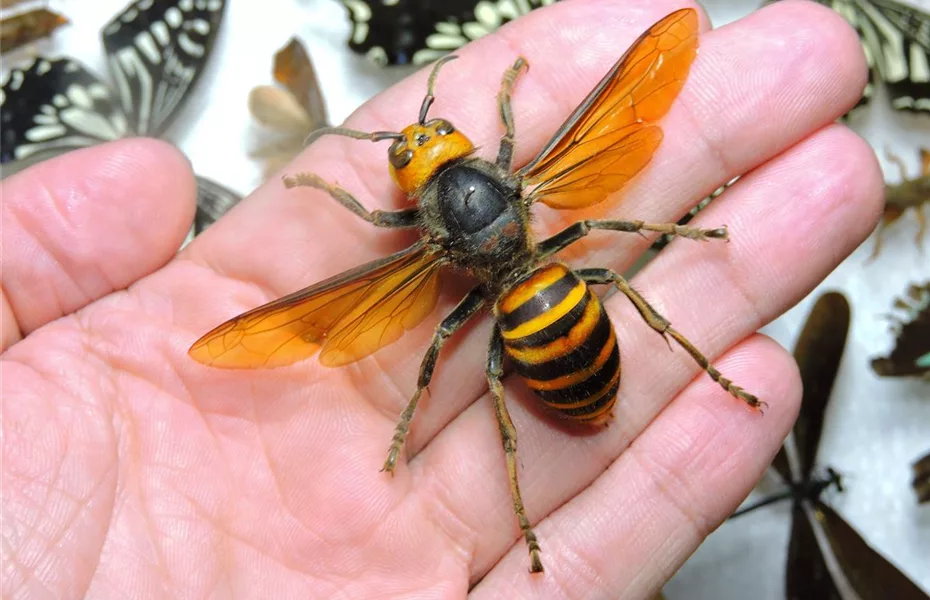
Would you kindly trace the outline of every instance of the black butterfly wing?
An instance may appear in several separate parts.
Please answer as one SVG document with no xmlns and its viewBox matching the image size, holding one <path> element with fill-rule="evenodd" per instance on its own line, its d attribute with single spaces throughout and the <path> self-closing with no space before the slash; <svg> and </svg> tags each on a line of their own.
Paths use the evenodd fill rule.
<svg viewBox="0 0 930 600">
<path fill-rule="evenodd" d="M 53 155 L 60 152 L 120 138 L 127 133 L 129 127 L 126 118 L 113 98 L 109 87 L 78 62 L 67 58 L 49 59 L 39 57 L 26 69 L 13 69 L 2 87 L 0 98 L 0 162 L 6 163 L 40 155 Z"/>
<path fill-rule="evenodd" d="M 783 444 L 773 461 L 772 466 L 786 482 L 799 486 L 809 484 L 816 457 L 827 407 L 843 355 L 850 322 L 850 307 L 846 297 L 837 292 L 827 292 L 818 298 L 805 323 L 795 345 L 793 355 L 798 365 L 802 382 L 803 393 L 800 411 L 792 431 L 792 437 Z M 790 461 L 787 448 L 791 444 L 796 461 L 795 465 Z"/>
<path fill-rule="evenodd" d="M 505 23 L 513 20 L 539 7 L 552 4 L 558 0 L 521 0 L 506 2 L 480 2 L 476 0 L 399 0 L 395 2 L 384 2 L 380 0 L 342 0 L 352 25 L 352 31 L 348 44 L 352 50 L 367 57 L 380 66 L 412 64 L 420 65 L 429 63 L 475 39 L 479 38 L 495 30 Z"/>
<path fill-rule="evenodd" d="M 808 515 L 811 509 L 808 502 L 796 502 L 792 509 L 792 525 L 787 556 L 786 575 L 786 599 L 791 600 L 843 600 L 850 597 L 845 596 L 838 590 L 824 554 L 821 549 L 817 534 Z M 840 570 L 841 585 L 846 582 Z"/>
<path fill-rule="evenodd" d="M 795 502 L 792 513 L 792 527 L 786 572 L 786 593 L 790 600 L 832 599 L 849 600 L 876 600 L 882 598 L 927 599 L 926 595 L 915 584 L 877 552 L 835 511 L 819 499 L 823 485 L 809 497 L 802 497 Z M 850 320 L 850 305 L 841 294 L 830 292 L 820 297 L 813 308 L 796 345 L 794 355 L 798 363 L 804 388 L 801 412 L 793 430 L 794 443 L 798 451 L 798 469 L 802 484 L 809 482 L 822 429 L 826 408 L 843 353 Z"/>
<path fill-rule="evenodd" d="M 243 196 L 207 178 L 196 176 L 198 191 L 197 206 L 193 230 L 194 235 L 198 235 L 241 200 Z"/>
<path fill-rule="evenodd" d="M 826 575 L 828 577 L 797 579 L 795 588 L 789 585 L 788 598 L 834 598 L 864 600 L 928 600 L 929 596 L 910 579 L 867 543 L 864 538 L 834 510 L 822 502 L 816 500 L 803 505 L 804 514 L 803 521 L 807 524 L 820 552 L 820 567 L 808 570 L 808 574 Z M 806 591 L 813 588 L 829 595 L 808 596 Z M 794 523 L 801 521 L 801 514 Z"/>
<path fill-rule="evenodd" d="M 792 441 L 797 464 L 791 465 L 787 451 L 788 442 L 781 448 L 772 465 L 784 479 L 798 486 L 805 486 L 809 483 L 822 431 L 826 410 L 844 350 L 850 321 L 850 308 L 845 296 L 834 291 L 822 295 L 815 303 L 796 342 L 793 354 L 799 368 L 803 387 L 802 403 L 799 415 L 792 431 Z M 792 526 L 786 565 L 786 596 L 792 600 L 837 599 L 850 598 L 839 593 L 833 572 L 843 573 L 833 565 L 829 565 L 832 555 L 824 552 L 818 539 L 822 535 L 810 518 L 811 500 L 801 497 L 795 499 L 792 511 Z M 826 486 L 818 486 L 818 495 Z"/>
<path fill-rule="evenodd" d="M 129 115 L 129 126 L 136 134 L 158 136 L 166 129 L 204 69 L 213 46 L 224 12 L 225 0 L 179 0 L 167 1 L 137 0 L 110 21 L 102 30 L 102 41 L 107 54 L 108 65 L 125 114 Z"/>
<path fill-rule="evenodd" d="M 918 503 L 925 503 L 930 502 L 930 452 L 913 463 L 912 468 L 913 477 L 912 482 L 912 486 L 917 497 Z"/>
<path fill-rule="evenodd" d="M 792 432 L 798 453 L 800 481 L 806 482 L 809 478 L 814 465 L 827 407 L 840 365 L 846 343 L 850 321 L 850 307 L 846 297 L 837 292 L 827 292 L 818 298 L 798 338 L 793 354 L 798 365 L 803 386 L 802 406 Z"/>
</svg>

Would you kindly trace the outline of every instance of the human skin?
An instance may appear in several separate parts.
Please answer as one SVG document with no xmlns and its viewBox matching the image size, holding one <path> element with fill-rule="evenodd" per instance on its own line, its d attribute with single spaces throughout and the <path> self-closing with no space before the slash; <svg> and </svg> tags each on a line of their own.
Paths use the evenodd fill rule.
<svg viewBox="0 0 930 600">
<path fill-rule="evenodd" d="M 544 414 L 517 377 L 506 377 L 505 396 L 518 432 L 522 494 L 541 543 L 546 573 L 534 576 L 512 509 L 503 453 L 484 374 L 490 319 L 477 319 L 446 344 L 394 476 L 379 472 L 398 416 L 409 398 L 434 325 L 468 287 L 450 277 L 435 313 L 393 345 L 351 366 L 328 370 L 314 359 L 276 370 L 231 371 L 207 368 L 186 356 L 191 342 L 226 318 L 409 244 L 412 234 L 376 230 L 315 189 L 288 190 L 274 177 L 176 256 L 194 212 L 195 186 L 190 167 L 176 150 L 156 140 L 130 139 L 67 154 L 12 176 L 2 182 L 2 569 L 3 598 L 521 598 L 648 598 L 749 493 L 782 443 L 797 413 L 801 384 L 789 353 L 756 331 L 800 300 L 868 235 L 880 216 L 883 182 L 872 150 L 858 137 L 833 121 L 856 103 L 867 76 L 856 34 L 830 9 L 787 0 L 701 36 L 701 49 L 684 89 L 662 124 L 666 138 L 652 163 L 623 194 L 598 207 L 598 215 L 672 222 L 725 180 L 746 174 L 690 224 L 697 227 L 729 226 L 730 243 L 676 241 L 634 278 L 633 284 L 727 376 L 768 403 L 764 416 L 724 392 L 680 348 L 667 346 L 619 293 L 604 302 L 617 331 L 624 371 L 612 425 L 586 434 Z M 439 77 L 433 115 L 452 120 L 491 158 L 502 130 L 494 103 L 501 75 L 519 53 L 531 64 L 514 89 L 518 165 L 527 162 L 634 39 L 653 22 L 684 4 L 661 1 L 572 0 L 540 10 L 463 49 Z M 387 177 L 386 144 L 324 137 L 303 152 L 284 172 L 313 171 L 353 192 L 368 208 L 399 209 L 405 202 Z M 415 119 L 427 76 L 421 71 L 370 101 L 346 122 L 361 130 L 397 130 Z M 650 241 L 628 233 L 596 232 L 566 255 L 574 265 L 627 268 Z M 535 208 L 540 235 L 566 226 L 581 213 Z"/>
</svg>

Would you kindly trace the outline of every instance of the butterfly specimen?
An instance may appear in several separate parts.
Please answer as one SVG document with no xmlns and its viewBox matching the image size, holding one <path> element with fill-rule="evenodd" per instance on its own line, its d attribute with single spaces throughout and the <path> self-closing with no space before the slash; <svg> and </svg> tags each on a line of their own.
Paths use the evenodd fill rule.
<svg viewBox="0 0 930 600">
<path fill-rule="evenodd" d="M 831 485 L 843 491 L 840 475 L 831 468 L 826 469 L 826 478 L 813 475 L 826 410 L 845 347 L 850 321 L 850 309 L 846 298 L 838 292 L 828 292 L 818 298 L 795 346 L 794 355 L 799 367 L 803 388 L 803 396 L 799 415 L 790 435 L 771 465 L 789 486 L 788 492 L 762 501 L 735 514 L 743 514 L 782 498 L 792 498 L 792 523 L 786 567 L 786 596 L 791 600 L 874 600 L 890 598 L 906 600 L 925 600 L 929 597 L 908 578 L 869 545 L 836 511 L 821 499 L 822 493 Z"/>
<path fill-rule="evenodd" d="M 930 113 L 930 15 L 913 5 L 891 0 L 814 0 L 819 3 L 830 7 L 842 15 L 853 28 L 858 32 L 869 67 L 869 82 L 856 108 L 866 105 L 871 101 L 875 81 L 879 81 L 888 89 L 893 109 L 915 112 Z M 768 4 L 778 0 L 767 0 Z"/>
<path fill-rule="evenodd" d="M 77 62 L 69 59 L 52 59 L 38 58 L 26 69 L 13 69 L 3 87 L 3 101 L 0 105 L 0 161 L 6 166 L 14 161 L 57 154 L 64 151 L 122 137 L 130 132 L 125 116 L 114 101 L 109 87 Z"/>
<path fill-rule="evenodd" d="M 119 95 L 122 109 L 129 121 L 129 128 L 137 134 L 156 136 L 162 134 L 176 114 L 178 108 L 202 73 L 215 41 L 217 32 L 224 13 L 225 0 L 177 0 L 157 2 L 138 0 L 112 20 L 103 28 L 102 39 L 107 56 L 109 69 Z"/>
<path fill-rule="evenodd" d="M 197 206 L 193 225 L 190 233 L 195 236 L 203 231 L 242 199 L 239 194 L 216 182 L 197 175 L 196 179 L 197 187 Z"/>
<path fill-rule="evenodd" d="M 69 23 L 67 18 L 46 8 L 37 8 L 0 19 L 0 52 L 6 53 L 19 47 L 50 35 L 58 28 Z"/>
<path fill-rule="evenodd" d="M 489 345 L 486 374 L 503 442 L 515 511 L 530 553 L 531 572 L 543 571 L 539 544 L 524 510 L 517 478 L 516 432 L 503 399 L 503 363 L 506 356 L 523 380 L 552 412 L 571 421 L 596 425 L 610 420 L 620 380 L 620 357 L 615 331 L 592 285 L 615 285 L 634 305 L 648 325 L 684 348 L 724 390 L 753 407 L 761 408 L 762 402 L 726 378 L 619 274 L 604 268 L 573 269 L 555 259 L 556 253 L 595 230 L 670 233 L 697 240 L 727 238 L 726 228 L 706 230 L 637 221 L 583 220 L 538 243 L 529 230 L 529 210 L 536 201 L 558 209 L 576 209 L 597 204 L 622 187 L 649 163 L 664 136 L 657 122 L 666 113 L 684 85 L 698 46 L 698 14 L 691 8 L 669 14 L 646 31 L 604 77 L 535 158 L 514 172 L 513 159 L 516 133 L 511 98 L 515 82 L 528 63 L 521 56 L 504 74 L 497 102 L 505 131 L 494 162 L 476 156 L 474 145 L 448 119 L 428 117 L 440 68 L 455 56 L 445 57 L 434 65 L 417 121 L 400 132 L 364 132 L 337 127 L 318 130 L 311 137 L 330 134 L 377 142 L 388 141 L 389 173 L 413 205 L 398 211 L 368 211 L 349 193 L 308 172 L 284 178 L 287 188 L 303 186 L 320 189 L 357 216 L 379 227 L 418 228 L 422 237 L 407 249 L 361 266 L 233 318 L 195 341 L 188 353 L 200 363 L 223 368 L 260 368 L 284 366 L 317 354 L 323 366 L 338 366 L 356 361 L 397 340 L 406 331 L 421 323 L 435 306 L 440 290 L 439 272 L 449 267 L 469 274 L 480 281 L 441 322 L 424 357 L 416 389 L 397 426 L 383 470 L 393 472 L 423 390 L 429 385 L 441 348 L 448 338 L 483 308 L 491 309 L 496 324 Z"/>
<path fill-rule="evenodd" d="M 912 466 L 913 477 L 912 486 L 920 504 L 930 502 L 930 452 L 928 454 L 917 460 Z"/>
<path fill-rule="evenodd" d="M 901 217 L 907 209 L 914 208 L 919 227 L 915 240 L 919 250 L 923 250 L 923 238 L 927 230 L 927 217 L 923 214 L 924 205 L 930 203 L 930 150 L 921 148 L 921 172 L 919 176 L 912 179 L 908 178 L 905 165 L 900 158 L 888 152 L 888 159 L 898 167 L 901 181 L 895 184 L 885 184 L 885 205 L 881 221 L 877 229 L 875 247 L 869 260 L 874 260 L 880 252 L 884 230 Z"/>
<path fill-rule="evenodd" d="M 348 44 L 353 51 L 366 56 L 375 63 L 382 66 L 411 64 L 422 65 L 429 63 L 469 42 L 492 32 L 504 24 L 540 7 L 552 4 L 558 0 L 449 0 L 441 2 L 434 0 L 396 0 L 389 2 L 378 0 L 342 0 L 352 24 L 352 31 Z"/>
<path fill-rule="evenodd" d="M 253 88 L 249 95 L 249 109 L 254 119 L 266 128 L 276 133 L 276 137 L 250 152 L 250 156 L 264 161 L 263 176 L 267 179 L 282 168 L 303 149 L 307 138 L 312 131 L 328 124 L 328 119 L 318 80 L 308 53 L 297 38 L 292 38 L 287 45 L 274 55 L 273 77 L 281 86 L 263 85 Z"/>
<path fill-rule="evenodd" d="M 896 332 L 895 346 L 888 356 L 872 359 L 871 366 L 877 375 L 887 377 L 930 375 L 930 281 L 920 284 L 911 284 L 904 297 L 897 298 L 893 306 L 904 313 L 904 317 L 894 318 L 893 328 Z"/>
<path fill-rule="evenodd" d="M 0 107 L 0 160 L 4 165 L 4 175 L 66 151 L 134 135 L 160 136 L 165 132 L 205 67 L 223 16 L 225 0 L 174 0 L 166 2 L 140 0 L 131 4 L 102 29 L 102 40 L 114 85 L 110 86 L 76 61 L 66 58 L 36 58 L 29 67 L 13 69 L 3 86 Z M 214 182 L 198 178 L 198 189 L 210 191 L 211 198 L 200 197 L 205 203 L 231 205 L 240 198 Z"/>
</svg>

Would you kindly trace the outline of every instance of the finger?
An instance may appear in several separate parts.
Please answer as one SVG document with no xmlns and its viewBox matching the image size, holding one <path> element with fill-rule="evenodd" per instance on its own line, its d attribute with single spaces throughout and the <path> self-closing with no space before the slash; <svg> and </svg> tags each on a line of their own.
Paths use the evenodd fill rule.
<svg viewBox="0 0 930 600">
<path fill-rule="evenodd" d="M 724 222 L 732 225 L 730 244 L 700 245 L 676 240 L 636 277 L 632 284 L 711 360 L 791 307 L 869 235 L 881 212 L 881 175 L 871 149 L 857 136 L 841 126 L 831 126 L 744 177 L 700 214 L 697 222 Z M 519 380 L 507 381 L 508 403 L 518 431 L 524 499 L 530 518 L 537 521 L 587 487 L 648 425 L 669 401 L 695 377 L 724 411 L 731 405 L 748 410 L 712 382 L 678 346 L 670 350 L 661 337 L 646 326 L 624 296 L 616 294 L 605 302 L 616 330 L 623 371 L 614 421 L 608 429 L 587 435 L 541 415 L 534 398 Z M 440 433 L 412 462 L 410 468 L 431 489 L 461 489 L 469 493 L 445 501 L 444 513 L 473 536 L 463 535 L 463 555 L 472 555 L 473 578 L 480 578 L 512 544 L 517 535 L 497 432 L 486 399 L 474 404 Z M 762 422 L 776 421 L 796 410 L 793 400 L 764 387 L 768 373 L 753 372 L 744 380 L 721 365 L 722 373 L 769 404 Z M 451 461 L 457 465 L 453 482 L 446 467 Z"/>
<path fill-rule="evenodd" d="M 775 154 L 852 106 L 866 74 L 863 65 L 848 57 L 861 52 L 855 35 L 836 14 L 807 4 L 787 3 L 703 37 L 702 49 L 683 92 L 666 121 L 666 145 L 647 172 L 614 209 L 624 216 L 661 219 L 682 213 L 699 193 Z M 526 160 L 646 26 L 676 8 L 676 4 L 582 0 L 545 8 L 462 50 L 460 59 L 446 67 L 438 81 L 435 114 L 449 118 L 492 154 L 501 132 L 494 103 L 501 75 L 517 53 L 528 57 L 532 69 L 519 80 L 514 96 L 519 158 Z M 301 189 L 285 191 L 273 180 L 190 247 L 188 257 L 214 272 L 203 272 L 192 308 L 191 340 L 223 319 L 410 242 L 412 235 L 376 232 L 319 192 Z M 487 387 L 481 374 L 488 327 L 487 323 L 461 332 L 444 348 L 430 394 L 447 400 L 433 403 L 417 416 L 409 446 L 414 452 Z M 391 348 L 337 374 L 326 373 L 314 362 L 300 366 L 302 377 L 338 379 L 368 397 L 384 415 L 398 414 L 408 398 L 432 329 L 424 324 Z M 386 175 L 384 148 L 370 143 L 326 137 L 311 146 L 287 171 L 311 170 L 353 191 L 368 208 L 397 208 L 403 205 Z M 397 129 L 412 120 L 424 92 L 425 73 L 419 73 L 365 105 L 350 120 L 350 125 L 366 130 Z M 638 241 L 606 234 L 595 237 L 611 247 L 610 258 L 598 264 L 621 268 Z M 429 321 L 436 322 L 461 295 L 447 294 Z M 228 278 L 251 283 L 229 284 Z M 384 420 L 387 436 L 393 425 Z"/>
<path fill-rule="evenodd" d="M 74 151 L 44 162 L 2 180 L 2 257 L 3 323 L 3 349 L 42 325 L 70 313 L 115 290 L 121 289 L 165 264 L 175 254 L 189 228 L 195 205 L 195 187 L 189 164 L 178 150 L 163 142 L 141 138 L 124 140 Z"/>
<path fill-rule="evenodd" d="M 802 385 L 793 358 L 774 341 L 758 335 L 728 352 L 719 363 L 738 380 L 751 382 L 754 390 L 764 390 L 766 397 L 778 398 L 778 404 L 762 418 L 734 402 L 722 403 L 711 382 L 699 379 L 690 384 L 588 488 L 545 519 L 536 530 L 543 540 L 547 572 L 537 579 L 526 574 L 526 550 L 516 544 L 472 592 L 475 599 L 493 597 L 519 598 L 542 597 L 582 598 L 607 597 L 651 598 L 705 538 L 739 505 L 770 463 L 795 420 Z"/>
</svg>

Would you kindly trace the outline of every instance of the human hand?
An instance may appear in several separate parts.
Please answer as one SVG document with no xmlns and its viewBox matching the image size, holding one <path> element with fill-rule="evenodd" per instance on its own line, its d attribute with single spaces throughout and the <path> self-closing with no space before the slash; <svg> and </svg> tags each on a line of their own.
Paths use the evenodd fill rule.
<svg viewBox="0 0 930 600">
<path fill-rule="evenodd" d="M 158 141 L 129 140 L 67 154 L 3 181 L 2 446 L 4 597 L 464 597 L 609 597 L 644 598 L 653 594 L 715 527 L 744 499 L 779 447 L 796 415 L 801 387 L 790 354 L 755 331 L 796 303 L 871 232 L 881 209 L 881 175 L 870 147 L 833 121 L 854 104 L 867 76 L 858 40 L 840 17 L 821 6 L 785 1 L 704 36 L 687 84 L 663 124 L 665 140 L 655 159 L 623 198 L 603 204 L 609 215 L 670 222 L 732 176 L 749 173 L 694 220 L 697 227 L 730 226 L 730 244 L 676 241 L 633 280 L 636 287 L 730 378 L 769 403 L 764 417 L 721 390 L 677 347 L 673 353 L 619 293 L 605 302 L 617 332 L 624 370 L 613 425 L 591 435 L 541 415 L 530 392 L 511 375 L 504 390 L 519 436 L 522 493 L 542 546 L 546 573 L 532 576 L 512 508 L 504 460 L 484 373 L 490 319 L 464 329 L 446 345 L 394 476 L 379 473 L 398 416 L 410 397 L 432 329 L 425 323 L 393 345 L 351 366 L 328 370 L 313 359 L 278 370 L 231 371 L 206 368 L 186 356 L 190 343 L 225 318 L 409 244 L 411 235 L 376 231 L 317 191 L 266 184 L 175 257 L 193 214 L 195 189 L 190 169 L 177 153 Z M 489 155 L 502 132 L 494 102 L 501 75 L 519 53 L 533 65 L 514 90 L 518 164 L 528 161 L 639 33 L 680 4 L 578 0 L 539 11 L 470 46 L 441 74 L 433 115 L 449 118 Z M 324 137 L 284 172 L 312 171 L 352 191 L 370 208 L 398 208 L 400 201 L 386 173 L 384 145 Z M 353 115 L 348 124 L 362 130 L 398 129 L 415 119 L 427 75 L 422 72 L 382 94 Z M 605 232 L 585 238 L 569 256 L 575 265 L 627 268 L 648 243 L 644 238 Z M 579 217 L 538 208 L 539 230 L 556 231 Z M 450 281 L 431 323 L 450 310 L 466 288 Z"/>
</svg>

